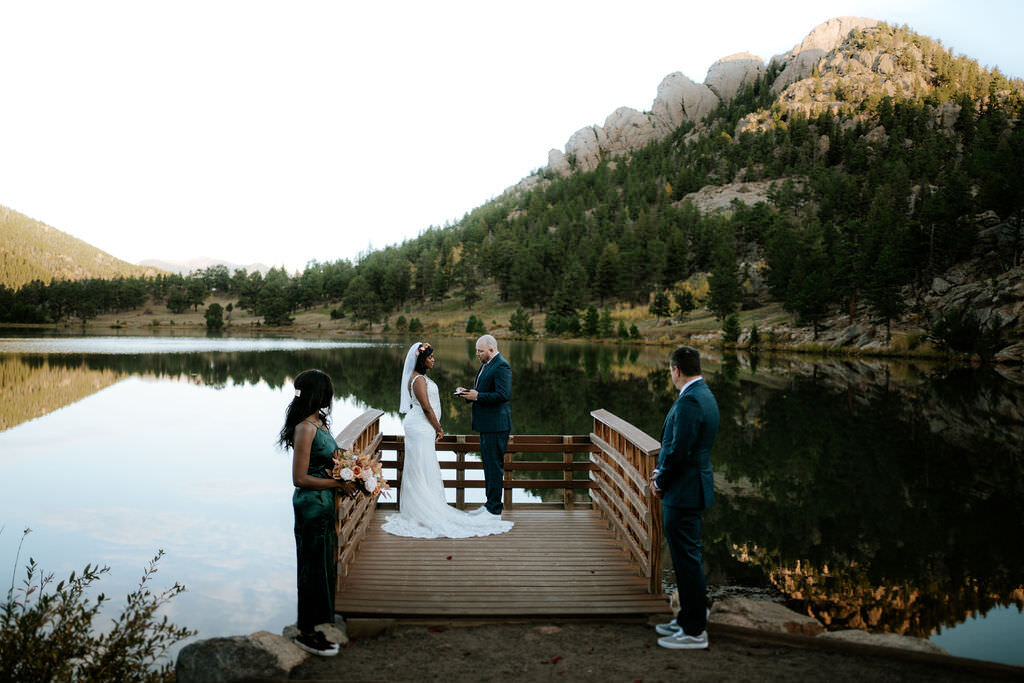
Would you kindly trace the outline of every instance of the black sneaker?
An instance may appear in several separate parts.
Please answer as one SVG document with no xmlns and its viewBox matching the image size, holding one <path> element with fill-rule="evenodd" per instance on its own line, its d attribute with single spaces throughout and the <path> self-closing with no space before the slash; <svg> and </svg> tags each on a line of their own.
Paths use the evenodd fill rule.
<svg viewBox="0 0 1024 683">
<path fill-rule="evenodd" d="M 327 640 L 321 632 L 317 631 L 312 634 L 300 634 L 292 640 L 296 645 L 307 652 L 318 656 L 327 657 L 338 655 L 339 650 L 338 645 Z"/>
</svg>

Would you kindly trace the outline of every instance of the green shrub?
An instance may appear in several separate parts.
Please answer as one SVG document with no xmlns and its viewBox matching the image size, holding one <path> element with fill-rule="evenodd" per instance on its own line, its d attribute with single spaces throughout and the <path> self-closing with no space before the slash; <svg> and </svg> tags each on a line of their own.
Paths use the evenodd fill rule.
<svg viewBox="0 0 1024 683">
<path fill-rule="evenodd" d="M 520 305 L 511 316 L 509 320 L 509 329 L 515 335 L 521 337 L 531 337 L 536 335 L 533 323 L 526 311 Z"/>
<path fill-rule="evenodd" d="M 739 337 L 741 330 L 738 314 L 733 313 L 726 315 L 723 326 L 723 342 L 728 343 L 735 344 Z"/>
<path fill-rule="evenodd" d="M 0 607 L 0 681 L 173 681 L 173 664 L 169 661 L 156 665 L 174 643 L 195 635 L 195 631 L 168 623 L 167 617 L 156 618 L 157 610 L 186 589 L 180 584 L 160 593 L 153 593 L 148 586 L 164 553 L 161 549 L 145 569 L 137 590 L 128 595 L 124 609 L 104 634 L 93 631 L 93 622 L 107 598 L 102 592 L 93 600 L 87 596 L 88 589 L 109 571 L 109 567 L 86 565 L 80 573 L 73 571 L 68 578 L 53 585 L 53 575 L 43 573 L 31 558 L 26 566 L 26 576 L 18 588 L 12 583 L 5 600 Z M 26 528 L 21 541 L 31 531 Z"/>
<path fill-rule="evenodd" d="M 482 320 L 472 313 L 467 320 L 465 331 L 469 334 L 479 334 L 481 335 L 486 333 L 486 329 Z"/>
<path fill-rule="evenodd" d="M 1001 331 L 995 328 L 985 328 L 973 311 L 964 308 L 959 310 L 950 311 L 941 317 L 932 328 L 932 334 L 940 344 L 956 352 L 972 354 L 977 354 L 983 358 L 988 358 L 1002 347 L 1003 342 Z"/>
<path fill-rule="evenodd" d="M 761 342 L 758 326 L 755 324 L 751 327 L 748 345 L 751 349 L 755 349 L 759 347 Z"/>
<path fill-rule="evenodd" d="M 223 309 L 221 305 L 217 303 L 213 303 L 206 309 L 205 313 L 206 327 L 210 330 L 218 330 L 222 328 L 224 324 L 223 319 Z"/>
</svg>

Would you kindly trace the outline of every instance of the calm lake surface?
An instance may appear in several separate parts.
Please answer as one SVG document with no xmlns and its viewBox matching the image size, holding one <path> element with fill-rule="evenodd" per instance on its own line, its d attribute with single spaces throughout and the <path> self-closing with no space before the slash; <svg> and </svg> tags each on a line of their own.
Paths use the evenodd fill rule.
<svg viewBox="0 0 1024 683">
<path fill-rule="evenodd" d="M 732 355 L 706 351 L 705 375 L 724 417 L 715 450 L 717 502 L 705 516 L 705 561 L 713 595 L 761 589 L 781 594 L 792 607 L 810 612 L 833 627 L 926 636 L 953 654 L 1024 666 L 1024 455 L 1024 385 L 1019 374 L 917 361 L 818 359 L 804 356 Z M 155 582 L 158 589 L 179 581 L 189 588 L 166 609 L 171 620 L 211 637 L 281 629 L 295 620 L 295 576 L 289 455 L 274 448 L 295 373 L 313 366 L 335 379 L 334 433 L 369 407 L 384 409 L 383 432 L 401 434 L 397 390 L 408 341 L 361 343 L 265 338 L 143 337 L 21 337 L 0 333 L 0 586 L 20 581 L 28 556 L 61 578 L 90 562 L 112 567 L 99 586 L 117 611 L 158 549 L 167 550 Z M 589 434 L 592 409 L 605 408 L 656 437 L 675 394 L 667 375 L 667 349 L 505 341 L 501 349 L 514 368 L 513 411 L 516 433 Z M 438 363 L 432 376 L 441 388 L 446 433 L 471 433 L 469 410 L 444 389 L 471 382 L 476 369 L 472 340 L 434 340 Z M 31 531 L 15 561 L 23 529 Z M 515 500 L 537 500 L 527 491 Z"/>
</svg>

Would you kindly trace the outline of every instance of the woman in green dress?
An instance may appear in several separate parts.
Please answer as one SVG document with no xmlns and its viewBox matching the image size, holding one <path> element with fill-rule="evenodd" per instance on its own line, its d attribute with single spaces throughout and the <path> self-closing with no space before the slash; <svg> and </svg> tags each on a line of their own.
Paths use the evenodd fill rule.
<svg viewBox="0 0 1024 683">
<path fill-rule="evenodd" d="M 315 629 L 318 624 L 335 623 L 334 602 L 336 580 L 335 491 L 339 489 L 350 495 L 355 492 L 355 484 L 334 480 L 330 475 L 336 443 L 328 430 L 328 421 L 333 399 L 333 385 L 330 377 L 321 371 L 313 369 L 301 372 L 294 380 L 295 396 L 287 408 L 285 423 L 280 433 L 279 444 L 293 451 L 292 480 L 296 488 L 293 495 L 294 529 L 297 556 L 298 628 L 300 633 L 293 641 L 303 650 L 321 656 L 332 656 L 338 653 L 338 644 L 329 642 L 323 634 Z"/>
</svg>

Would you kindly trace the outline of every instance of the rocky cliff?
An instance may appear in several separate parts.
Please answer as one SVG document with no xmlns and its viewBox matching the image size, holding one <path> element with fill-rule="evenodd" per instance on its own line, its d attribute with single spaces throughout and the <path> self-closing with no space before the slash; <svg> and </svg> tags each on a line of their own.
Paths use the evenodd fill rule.
<svg viewBox="0 0 1024 683">
<path fill-rule="evenodd" d="M 602 126 L 585 126 L 571 135 L 563 150 L 551 149 L 548 156 L 548 166 L 538 174 L 525 179 L 511 189 L 525 189 L 536 184 L 545 170 L 563 175 L 576 171 L 592 171 L 604 158 L 613 158 L 643 147 L 651 142 L 663 139 L 685 122 L 698 123 L 721 104 L 729 102 L 766 73 L 766 63 L 757 56 L 745 52 L 731 55 L 716 61 L 709 69 L 702 84 L 697 83 L 678 71 L 667 75 L 658 86 L 656 96 L 649 111 L 640 112 L 628 107 L 622 107 L 609 114 Z M 790 84 L 809 77 L 818 63 L 846 41 L 854 30 L 872 27 L 879 22 L 866 18 L 842 17 L 829 20 L 812 30 L 804 40 L 790 51 L 772 58 L 771 63 L 777 69 L 781 69 L 773 88 L 780 93 Z"/>
</svg>

